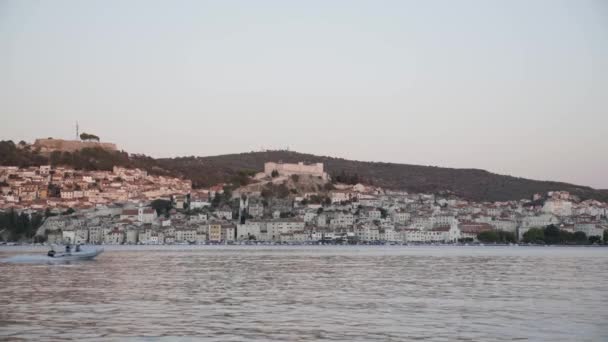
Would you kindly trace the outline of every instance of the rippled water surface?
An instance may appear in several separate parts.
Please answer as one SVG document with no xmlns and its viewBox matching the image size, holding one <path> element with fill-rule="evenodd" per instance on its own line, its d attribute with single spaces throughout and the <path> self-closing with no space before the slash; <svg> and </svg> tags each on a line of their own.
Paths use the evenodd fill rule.
<svg viewBox="0 0 608 342">
<path fill-rule="evenodd" d="M 108 250 L 95 261 L 63 265 L 0 262 L 0 339 L 63 340 L 203 340 L 226 341 L 261 340 L 302 341 L 325 340 L 358 341 L 388 340 L 477 341 L 608 341 L 608 248 L 449 247 L 235 247 L 218 247 L 133 249 L 119 248 Z M 0 260 L 19 254 L 45 253 L 41 250 L 27 252 L 6 248 L 0 250 Z"/>
</svg>

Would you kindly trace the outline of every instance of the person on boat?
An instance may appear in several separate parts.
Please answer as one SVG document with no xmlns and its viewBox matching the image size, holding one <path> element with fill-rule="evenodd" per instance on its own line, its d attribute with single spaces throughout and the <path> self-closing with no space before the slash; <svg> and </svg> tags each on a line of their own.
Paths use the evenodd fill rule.
<svg viewBox="0 0 608 342">
<path fill-rule="evenodd" d="M 81 251 L 81 247 L 80 244 L 77 244 L 75 250 L 75 252 L 80 252 Z"/>
<path fill-rule="evenodd" d="M 71 247 L 69 243 L 68 243 L 65 248 L 65 252 L 68 254 L 70 254 L 71 251 Z"/>
</svg>

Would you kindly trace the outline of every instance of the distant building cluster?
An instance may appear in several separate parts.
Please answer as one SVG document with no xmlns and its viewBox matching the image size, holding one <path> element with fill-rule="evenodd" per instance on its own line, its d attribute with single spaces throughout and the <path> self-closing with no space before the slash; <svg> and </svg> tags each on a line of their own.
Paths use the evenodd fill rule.
<svg viewBox="0 0 608 342">
<path fill-rule="evenodd" d="M 84 209 L 117 202 L 138 201 L 148 201 L 158 198 L 173 196 L 183 196 L 191 192 L 191 181 L 169 177 L 148 175 L 146 171 L 116 167 L 111 171 L 80 171 L 68 168 L 45 166 L 25 168 L 0 166 L 0 209 L 26 209 L 43 210 L 47 208 L 56 209 Z"/>
<path fill-rule="evenodd" d="M 229 189 L 223 185 L 192 191 L 190 181 L 150 175 L 141 170 L 116 168 L 111 172 L 88 172 L 46 167 L 24 169 L 5 167 L 0 169 L 0 181 L 3 185 L 0 207 L 4 209 L 31 210 L 50 208 L 76 208 L 76 213 L 47 217 L 38 233 L 46 236 L 49 242 L 65 241 L 96 244 L 249 243 L 389 243 L 451 243 L 464 240 L 475 241 L 479 233 L 495 231 L 508 232 L 521 239 L 528 230 L 553 225 L 570 232 L 583 232 L 588 236 L 601 236 L 608 227 L 608 204 L 593 200 L 582 201 L 567 192 L 557 191 L 536 195 L 530 199 L 489 203 L 471 202 L 447 193 L 443 195 L 404 192 L 363 185 L 332 184 L 332 187 L 310 192 L 292 192 L 283 198 L 269 197 L 258 191 L 248 191 L 244 188 Z M 281 176 L 302 175 L 326 177 L 322 164 L 312 165 L 267 163 L 263 176 L 256 176 L 258 184 L 273 183 L 275 169 Z M 165 199 L 170 205 L 166 208 L 153 207 L 155 199 Z"/>
</svg>

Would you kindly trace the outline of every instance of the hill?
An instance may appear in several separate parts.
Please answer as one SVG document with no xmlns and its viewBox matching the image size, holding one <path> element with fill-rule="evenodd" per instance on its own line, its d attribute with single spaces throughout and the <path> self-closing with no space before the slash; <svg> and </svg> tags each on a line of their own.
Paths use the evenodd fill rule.
<svg viewBox="0 0 608 342">
<path fill-rule="evenodd" d="M 189 157 L 156 159 L 161 167 L 183 175 L 199 185 L 215 184 L 228 181 L 240 170 L 251 170 L 262 171 L 264 162 L 269 161 L 279 161 L 293 163 L 300 161 L 310 163 L 323 162 L 326 170 L 334 178 L 342 176 L 348 179 L 356 179 L 382 187 L 406 190 L 412 192 L 436 192 L 447 190 L 461 197 L 477 201 L 500 201 L 530 198 L 533 194 L 556 190 L 566 190 L 584 199 L 591 198 L 608 202 L 608 191 L 559 182 L 541 181 L 496 174 L 481 169 L 460 169 L 415 165 L 358 161 L 286 151 L 267 151 L 204 157 Z"/>
<path fill-rule="evenodd" d="M 161 169 L 156 160 L 145 155 L 129 154 L 123 151 L 117 151 L 100 147 L 87 147 L 72 151 L 54 151 L 49 153 L 42 150 L 36 145 L 29 145 L 24 142 L 16 144 L 12 141 L 0 141 L 0 165 L 5 166 L 12 166 L 25 167 L 45 165 L 62 166 L 67 166 L 80 170 L 112 170 L 113 166 L 119 166 L 144 169 L 151 173 L 171 176 L 175 175 L 172 171 Z"/>
<path fill-rule="evenodd" d="M 129 154 L 123 151 L 112 151 L 99 148 L 87 148 L 72 152 L 54 152 L 47 156 L 31 146 L 24 143 L 15 144 L 11 141 L 0 141 L 0 165 L 27 167 L 47 164 L 71 166 L 76 169 L 95 170 L 111 170 L 113 165 L 145 169 L 150 173 L 191 179 L 194 187 L 205 187 L 221 183 L 246 184 L 248 176 L 263 170 L 264 163 L 268 161 L 280 161 L 288 163 L 295 163 L 301 161 L 308 163 L 322 162 L 332 178 L 347 182 L 361 182 L 393 189 L 401 189 L 413 192 L 431 192 L 450 191 L 461 197 L 477 201 L 500 201 L 530 198 L 533 194 L 556 190 L 565 190 L 584 199 L 590 198 L 608 202 L 608 190 L 598 190 L 588 187 L 558 182 L 540 181 L 496 174 L 477 169 L 460 169 L 415 165 L 358 161 L 286 151 L 255 152 L 203 157 L 153 158 L 143 155 Z"/>
</svg>

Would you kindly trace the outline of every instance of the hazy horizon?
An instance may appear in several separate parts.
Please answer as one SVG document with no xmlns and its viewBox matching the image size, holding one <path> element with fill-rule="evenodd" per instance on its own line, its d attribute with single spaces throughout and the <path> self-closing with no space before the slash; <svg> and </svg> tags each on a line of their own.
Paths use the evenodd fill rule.
<svg viewBox="0 0 608 342">
<path fill-rule="evenodd" d="M 608 8 L 604 1 L 381 1 L 293 2 L 197 1 L 59 1 L 47 2 L 0 0 L 0 112 L 4 121 L 0 128 L 0 139 L 32 142 L 36 138 L 74 138 L 76 120 L 82 132 L 93 133 L 131 153 L 144 153 L 155 157 L 206 156 L 288 147 L 292 151 L 358 160 L 482 169 L 496 173 L 541 180 L 560 181 L 608 190 Z"/>
</svg>

